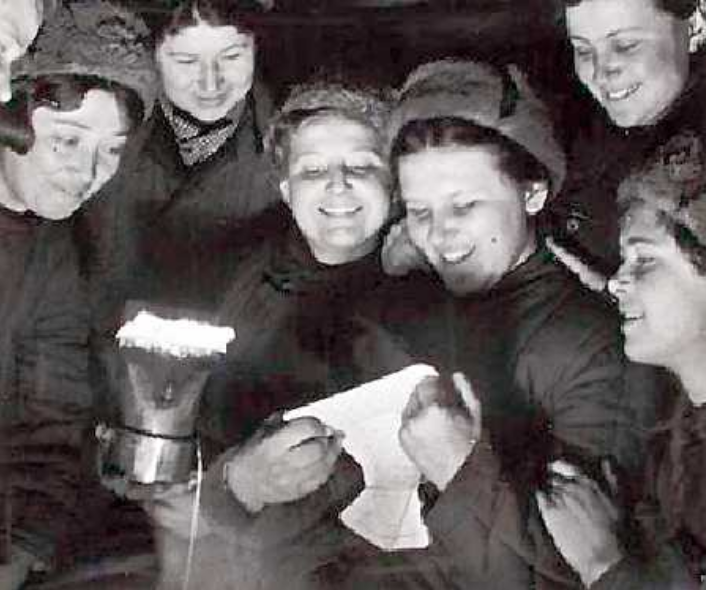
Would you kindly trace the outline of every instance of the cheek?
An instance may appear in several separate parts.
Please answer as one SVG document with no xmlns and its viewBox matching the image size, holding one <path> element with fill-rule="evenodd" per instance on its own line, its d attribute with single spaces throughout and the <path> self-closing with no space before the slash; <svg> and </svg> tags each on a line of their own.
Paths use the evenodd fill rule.
<svg viewBox="0 0 706 590">
<path fill-rule="evenodd" d="M 179 91 L 187 89 L 195 76 L 189 71 L 183 68 L 172 65 L 164 65 L 160 70 L 162 85 L 165 91 Z"/>
</svg>

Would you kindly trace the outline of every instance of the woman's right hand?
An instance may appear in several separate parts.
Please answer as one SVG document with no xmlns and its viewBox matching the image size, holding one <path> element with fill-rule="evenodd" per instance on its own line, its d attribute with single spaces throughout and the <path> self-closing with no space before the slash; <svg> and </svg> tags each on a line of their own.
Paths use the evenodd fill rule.
<svg viewBox="0 0 706 590">
<path fill-rule="evenodd" d="M 332 429 L 313 417 L 303 417 L 287 422 L 281 422 L 274 426 L 271 421 L 267 423 L 246 442 L 226 466 L 226 483 L 233 494 L 251 513 L 259 512 L 266 504 L 277 504 L 294 501 L 306 496 L 320 487 L 329 479 L 341 451 L 342 434 Z"/>
</svg>

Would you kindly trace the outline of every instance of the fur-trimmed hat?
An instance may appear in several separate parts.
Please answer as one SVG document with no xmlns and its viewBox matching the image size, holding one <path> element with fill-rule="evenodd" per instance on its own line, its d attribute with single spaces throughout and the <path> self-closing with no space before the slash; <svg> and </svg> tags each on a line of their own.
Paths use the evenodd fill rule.
<svg viewBox="0 0 706 590">
<path fill-rule="evenodd" d="M 640 168 L 629 175 L 618 187 L 618 203 L 624 207 L 635 201 L 643 202 L 665 214 L 676 222 L 688 228 L 702 245 L 706 245 L 706 173 L 704 147 L 699 136 L 692 132 L 686 132 L 675 136 L 657 150 L 654 156 Z"/>
<path fill-rule="evenodd" d="M 506 73 L 490 65 L 474 61 L 446 59 L 421 65 L 410 74 L 398 93 L 397 105 L 393 114 L 390 129 L 391 142 L 404 125 L 411 120 L 453 116 L 466 119 L 480 126 L 491 128 L 523 148 L 548 169 L 552 181 L 552 194 L 557 195 L 564 180 L 566 169 L 565 155 L 555 138 L 554 131 L 547 109 L 531 91 L 522 74 L 512 65 Z"/>
<path fill-rule="evenodd" d="M 157 95 L 158 81 L 151 48 L 149 30 L 141 19 L 127 10 L 102 0 L 73 3 L 59 7 L 43 26 L 31 51 L 13 65 L 13 80 L 34 79 L 49 75 L 64 74 L 95 76 L 121 85 L 135 92 L 143 103 L 144 118 L 149 117 Z"/>
</svg>

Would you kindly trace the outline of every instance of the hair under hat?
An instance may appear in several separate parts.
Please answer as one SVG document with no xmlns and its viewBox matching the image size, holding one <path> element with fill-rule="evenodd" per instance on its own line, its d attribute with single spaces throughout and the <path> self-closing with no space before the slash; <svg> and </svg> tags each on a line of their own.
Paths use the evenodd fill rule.
<svg viewBox="0 0 706 590">
<path fill-rule="evenodd" d="M 277 164 L 282 157 L 283 148 L 288 136 L 306 119 L 313 116 L 329 114 L 343 116 L 360 122 L 375 130 L 383 142 L 386 136 L 390 112 L 390 106 L 380 91 L 354 88 L 337 83 L 323 82 L 317 82 L 295 86 L 272 120 L 265 140 L 266 148 Z"/>
<path fill-rule="evenodd" d="M 20 80 L 60 74 L 98 77 L 118 84 L 136 93 L 143 103 L 144 119 L 150 116 L 157 93 L 158 82 L 149 39 L 149 31 L 142 20 L 127 10 L 102 0 L 78 2 L 58 7 L 52 16 L 43 26 L 31 51 L 13 65 L 13 78 Z"/>
<path fill-rule="evenodd" d="M 553 194 L 558 192 L 563 182 L 566 170 L 565 155 L 555 138 L 552 124 L 546 108 L 533 94 L 523 77 L 516 68 L 512 67 L 506 73 L 490 65 L 472 61 L 446 59 L 421 65 L 410 74 L 398 93 L 397 105 L 392 116 L 389 134 L 392 141 L 406 123 L 415 120 L 442 117 L 456 117 L 466 119 L 479 126 L 491 128 L 520 146 L 548 169 L 552 180 Z"/>
<path fill-rule="evenodd" d="M 706 246 L 706 177 L 704 165 L 704 150 L 700 139 L 695 133 L 687 132 L 675 136 L 659 148 L 651 159 L 621 182 L 618 189 L 618 202 L 624 208 L 635 202 L 641 202 L 661 212 L 676 223 L 688 228 L 701 245 Z"/>
</svg>

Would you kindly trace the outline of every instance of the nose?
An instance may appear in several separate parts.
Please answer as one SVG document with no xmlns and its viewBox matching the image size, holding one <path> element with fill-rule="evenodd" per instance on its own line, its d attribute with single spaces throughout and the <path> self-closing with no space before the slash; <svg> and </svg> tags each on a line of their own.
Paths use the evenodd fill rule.
<svg viewBox="0 0 706 590">
<path fill-rule="evenodd" d="M 217 61 L 213 60 L 214 61 L 202 63 L 200 67 L 199 84 L 199 89 L 205 93 L 212 93 L 218 91 L 221 85 L 221 73 L 219 65 Z"/>
<path fill-rule="evenodd" d="M 328 176 L 327 187 L 331 192 L 336 193 L 344 192 L 350 188 L 350 184 L 345 166 L 340 165 L 331 165 L 328 170 Z"/>
<path fill-rule="evenodd" d="M 71 174 L 73 190 L 79 194 L 83 193 L 88 190 L 95 180 L 97 175 L 98 161 L 98 153 L 99 151 L 97 147 L 87 147 L 78 151 L 74 156 L 69 166 L 69 170 Z"/>
<path fill-rule="evenodd" d="M 609 279 L 607 285 L 609 293 L 615 298 L 619 300 L 623 296 L 626 294 L 631 282 L 631 274 L 625 270 L 624 266 L 621 265 L 617 272 Z"/>
<path fill-rule="evenodd" d="M 600 52 L 595 52 L 593 59 L 593 76 L 594 82 L 600 85 L 605 84 L 621 72 L 622 68 L 619 60 L 613 52 L 608 51 Z"/>
<path fill-rule="evenodd" d="M 429 243 L 436 249 L 443 249 L 447 242 L 454 239 L 458 230 L 456 223 L 452 214 L 441 212 L 437 212 L 432 217 L 429 230 Z"/>
</svg>

